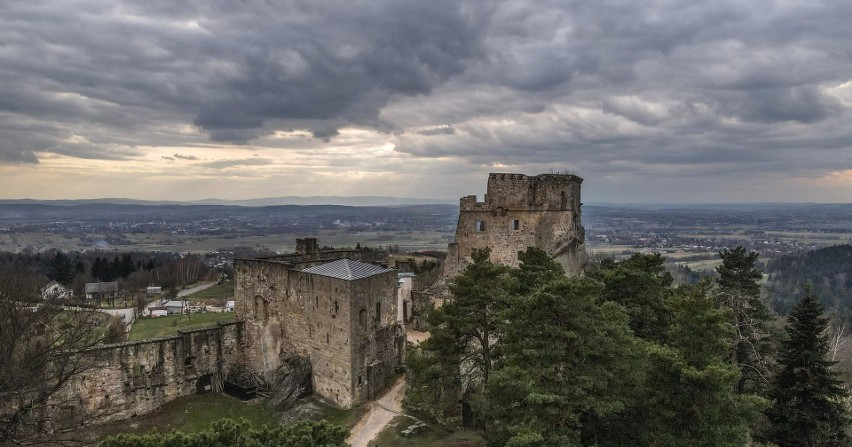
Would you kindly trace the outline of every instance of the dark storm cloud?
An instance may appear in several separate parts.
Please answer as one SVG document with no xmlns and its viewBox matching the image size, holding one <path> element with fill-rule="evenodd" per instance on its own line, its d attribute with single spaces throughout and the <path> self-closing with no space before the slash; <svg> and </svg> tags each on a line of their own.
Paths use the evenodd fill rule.
<svg viewBox="0 0 852 447">
<path fill-rule="evenodd" d="M 170 122 L 191 122 L 207 132 L 212 140 L 246 142 L 294 120 L 307 125 L 317 138 L 329 140 L 338 134 L 339 126 L 356 125 L 388 130 L 392 124 L 378 120 L 379 111 L 395 95 L 423 95 L 465 68 L 466 61 L 480 56 L 478 16 L 473 7 L 451 0 L 429 1 L 250 2 L 237 5 L 227 3 L 154 1 L 139 2 L 98 0 L 83 2 L 11 1 L 0 4 L 0 111 L 22 118 L 57 123 L 58 130 L 31 138 L 35 141 L 3 145 L 0 158 L 9 161 L 34 161 L 32 150 L 49 150 L 79 126 L 98 126 L 120 132 L 145 134 L 146 128 Z"/>
<path fill-rule="evenodd" d="M 154 0 L 144 2 L 93 0 L 82 2 L 13 1 L 0 3 L 0 162 L 36 163 L 36 153 L 47 151 L 79 157 L 128 158 L 139 156 L 139 146 L 203 144 L 205 139 L 252 144 L 282 131 L 308 131 L 313 138 L 291 144 L 316 148 L 341 137 L 341 128 L 356 127 L 374 129 L 396 144 L 396 152 L 480 165 L 565 165 L 591 176 L 617 172 L 645 174 L 657 168 L 675 175 L 750 169 L 756 172 L 790 173 L 852 168 L 852 46 L 852 6 L 849 2 L 633 1 L 508 0 L 500 2 L 436 0 L 228 2 Z M 243 159 L 208 162 L 210 169 L 249 164 Z M 203 130 L 203 136 L 175 129 L 178 125 Z"/>
<path fill-rule="evenodd" d="M 507 1 L 492 12 L 484 40 L 488 57 L 423 101 L 416 98 L 389 105 L 384 115 L 401 117 L 422 127 L 448 123 L 455 129 L 454 136 L 407 133 L 398 138 L 396 150 L 420 156 L 459 156 L 482 166 L 496 161 L 522 166 L 526 164 L 568 164 L 593 177 L 621 171 L 640 173 L 656 168 L 663 172 L 709 172 L 723 165 L 726 171 L 785 172 L 793 174 L 811 169 L 852 169 L 852 131 L 847 124 L 852 118 L 852 85 L 847 84 L 843 101 L 829 90 L 852 80 L 852 52 L 846 42 L 852 41 L 852 5 L 831 3 L 665 2 L 543 2 Z M 474 98 L 481 104 L 463 107 L 459 99 Z"/>
</svg>

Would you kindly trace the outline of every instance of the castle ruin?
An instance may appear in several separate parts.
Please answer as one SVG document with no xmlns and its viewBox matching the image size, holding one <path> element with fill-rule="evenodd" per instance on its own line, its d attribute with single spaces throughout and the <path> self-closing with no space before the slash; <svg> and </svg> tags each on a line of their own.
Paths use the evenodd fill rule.
<svg viewBox="0 0 852 447">
<path fill-rule="evenodd" d="M 363 250 L 327 251 L 320 250 L 315 239 L 304 239 L 297 242 L 297 254 L 257 259 L 239 259 L 235 261 L 235 313 L 244 323 L 243 331 L 245 339 L 244 362 L 249 369 L 262 375 L 268 382 L 273 383 L 277 371 L 294 355 L 311 360 L 313 391 L 341 408 L 347 408 L 374 397 L 384 388 L 403 358 L 405 335 L 402 325 L 397 322 L 397 271 L 383 265 L 366 263 L 371 253 Z"/>
<path fill-rule="evenodd" d="M 515 267 L 519 265 L 518 254 L 531 246 L 543 249 L 561 264 L 568 274 L 579 274 L 585 255 L 585 231 L 581 223 L 580 177 L 568 174 L 542 174 L 535 176 L 504 173 L 491 173 L 488 178 L 487 192 L 482 202 L 478 202 L 476 196 L 472 195 L 461 198 L 459 217 L 454 242 L 449 244 L 447 257 L 444 266 L 444 279 L 451 279 L 458 275 L 470 261 L 472 249 L 491 248 L 491 262 Z"/>
</svg>

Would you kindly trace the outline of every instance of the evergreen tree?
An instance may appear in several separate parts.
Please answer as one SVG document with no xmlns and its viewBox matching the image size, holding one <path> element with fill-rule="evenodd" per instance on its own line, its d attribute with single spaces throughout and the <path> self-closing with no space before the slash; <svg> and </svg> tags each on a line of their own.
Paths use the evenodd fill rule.
<svg viewBox="0 0 852 447">
<path fill-rule="evenodd" d="M 526 251 L 519 253 L 520 267 L 512 271 L 512 275 L 516 280 L 514 293 L 518 295 L 527 295 L 532 292 L 535 288 L 546 284 L 565 275 L 565 271 L 562 265 L 552 259 L 544 250 L 534 247 L 529 247 Z"/>
<path fill-rule="evenodd" d="M 624 409 L 642 379 L 643 361 L 638 346 L 641 341 L 634 337 L 628 326 L 628 317 L 622 308 L 614 303 L 601 300 L 602 284 L 587 277 L 567 278 L 563 276 L 538 285 L 531 295 L 517 297 L 505 311 L 502 323 L 504 334 L 500 344 L 506 358 L 498 366 L 488 383 L 486 401 L 477 408 L 486 427 L 485 436 L 491 446 L 583 446 L 584 430 L 590 430 L 584 420 L 605 418 Z"/>
<path fill-rule="evenodd" d="M 734 389 L 740 374 L 738 368 L 728 362 L 731 328 L 725 310 L 718 309 L 709 294 L 709 282 L 694 286 L 685 286 L 678 289 L 669 302 L 673 318 L 664 344 L 656 345 L 650 350 L 651 369 L 647 388 L 649 393 L 644 402 L 646 418 L 644 444 L 654 446 L 686 447 L 691 446 L 742 446 L 747 444 L 750 430 L 765 402 L 757 396 L 736 394 Z"/>
<path fill-rule="evenodd" d="M 461 410 L 466 422 L 470 422 L 470 404 L 488 380 L 491 370 L 499 358 L 499 336 L 497 324 L 510 289 L 507 267 L 495 264 L 489 260 L 490 249 L 473 249 L 472 261 L 450 286 L 454 298 L 429 314 L 430 338 L 421 344 L 422 356 L 411 355 L 410 367 L 419 368 L 411 381 L 412 397 L 409 401 L 410 406 L 432 406 L 438 420 L 456 415 L 446 401 L 462 402 Z M 438 383 L 429 380 L 441 374 L 445 374 Z M 446 387 L 438 390 L 436 386 Z"/>
<path fill-rule="evenodd" d="M 122 269 L 122 265 L 120 259 L 116 254 L 113 261 L 109 265 L 109 281 L 114 280 L 121 276 Z"/>
<path fill-rule="evenodd" d="M 92 264 L 91 272 L 93 277 L 96 281 L 106 282 L 111 281 L 114 277 L 112 274 L 110 263 L 104 258 L 97 256 Z"/>
<path fill-rule="evenodd" d="M 122 278 L 126 278 L 132 273 L 136 270 L 136 267 L 132 260 L 131 254 L 123 254 L 120 262 L 119 269 L 119 274 Z"/>
<path fill-rule="evenodd" d="M 66 286 L 70 285 L 73 280 L 75 275 L 74 270 L 74 265 L 71 259 L 64 253 L 60 251 L 56 251 L 53 258 L 52 257 L 48 263 L 47 270 L 47 276 L 52 280 Z"/>
<path fill-rule="evenodd" d="M 723 263 L 715 269 L 719 274 L 718 283 L 722 289 L 740 292 L 749 297 L 756 297 L 760 295 L 760 286 L 758 282 L 762 277 L 762 273 L 755 266 L 759 254 L 755 252 L 746 253 L 745 247 L 739 246 L 732 250 L 725 249 L 718 253 Z"/>
<path fill-rule="evenodd" d="M 509 268 L 490 262 L 490 248 L 472 250 L 472 261 L 450 286 L 453 298 L 450 302 L 442 306 L 439 313 L 440 326 L 455 333 L 460 343 L 469 347 L 462 362 L 470 364 L 470 379 L 483 382 L 487 382 L 491 370 L 496 359 L 499 335 L 497 325 L 500 313 L 505 306 L 509 286 L 506 275 Z"/>
<path fill-rule="evenodd" d="M 769 368 L 767 360 L 774 350 L 769 327 L 772 315 L 767 306 L 761 298 L 759 281 L 763 274 L 754 266 L 759 255 L 754 252 L 748 253 L 740 246 L 732 250 L 726 249 L 719 253 L 723 263 L 716 269 L 719 275 L 717 280 L 720 292 L 717 299 L 720 305 L 730 310 L 730 317 L 735 330 L 732 336 L 732 346 L 731 359 L 741 370 L 741 377 L 737 384 L 737 391 L 744 394 L 763 391 L 768 384 Z"/>
<path fill-rule="evenodd" d="M 832 368 L 835 362 L 827 360 L 829 346 L 825 332 L 829 319 L 822 317 L 822 308 L 816 296 L 809 292 L 793 309 L 787 317 L 786 339 L 782 342 L 778 359 L 781 369 L 774 379 L 770 393 L 772 404 L 766 414 L 772 425 L 770 439 L 781 447 L 808 446 L 831 447 L 848 446 L 849 440 L 844 433 L 849 417 L 840 401 L 846 393 Z"/>
<path fill-rule="evenodd" d="M 604 283 L 604 289 L 601 296 L 603 300 L 615 302 L 623 306 L 630 317 L 630 326 L 637 336 L 647 340 L 662 341 L 666 333 L 669 318 L 669 313 L 666 304 L 666 298 L 670 293 L 672 277 L 665 269 L 665 258 L 659 254 L 634 254 L 628 259 L 618 262 L 606 259 L 599 267 L 588 270 L 587 275 Z"/>
</svg>

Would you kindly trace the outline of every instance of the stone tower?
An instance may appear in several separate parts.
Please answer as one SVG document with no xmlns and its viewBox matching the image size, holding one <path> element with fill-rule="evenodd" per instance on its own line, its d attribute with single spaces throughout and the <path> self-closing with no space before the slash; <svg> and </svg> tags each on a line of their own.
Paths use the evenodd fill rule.
<svg viewBox="0 0 852 447">
<path fill-rule="evenodd" d="M 491 247 L 491 262 L 512 266 L 518 266 L 518 253 L 532 246 L 541 248 L 562 264 L 568 274 L 579 273 L 585 254 L 584 238 L 586 232 L 581 224 L 580 177 L 567 174 L 545 174 L 530 176 L 521 174 L 491 173 L 488 180 L 487 192 L 482 202 L 477 202 L 475 194 L 461 198 L 459 218 L 454 242 L 449 244 L 447 257 L 444 268 L 444 277 L 449 280 L 459 274 L 470 261 L 471 252 L 475 248 Z"/>
<path fill-rule="evenodd" d="M 245 342 L 242 354 L 246 368 L 261 376 L 270 384 L 276 384 L 276 376 L 282 366 L 295 356 L 310 360 L 311 382 L 314 392 L 338 407 L 347 408 L 374 397 L 387 386 L 404 357 L 405 339 L 404 327 L 398 323 L 398 277 L 396 271 L 383 265 L 363 262 L 373 253 L 359 250 L 321 250 L 315 238 L 298 239 L 298 253 L 255 259 L 236 259 L 234 264 L 235 276 L 235 314 L 243 323 L 242 332 Z"/>
</svg>

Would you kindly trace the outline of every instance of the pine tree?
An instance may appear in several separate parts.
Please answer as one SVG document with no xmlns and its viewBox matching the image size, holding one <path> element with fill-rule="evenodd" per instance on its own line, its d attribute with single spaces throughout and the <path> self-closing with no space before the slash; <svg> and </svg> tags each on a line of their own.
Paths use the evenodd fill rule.
<svg viewBox="0 0 852 447">
<path fill-rule="evenodd" d="M 642 342 L 632 334 L 628 326 L 628 317 L 620 305 L 601 300 L 602 284 L 587 277 L 566 278 L 562 277 L 538 285 L 529 296 L 519 296 L 506 310 L 502 321 L 504 337 L 500 340 L 505 359 L 495 370 L 488 384 L 485 402 L 478 408 L 489 445 L 532 446 L 569 446 L 592 445 L 582 440 L 593 426 L 585 421 L 604 419 L 624 409 L 636 388 L 642 381 L 643 359 L 638 345 Z"/>
<path fill-rule="evenodd" d="M 758 256 L 755 252 L 748 253 L 740 246 L 732 250 L 726 249 L 719 253 L 722 263 L 717 269 L 719 290 L 717 301 L 722 307 L 729 309 L 732 323 L 735 330 L 733 334 L 731 360 L 740 368 L 741 374 L 736 390 L 741 394 L 765 391 L 768 384 L 769 368 L 767 361 L 774 349 L 770 332 L 769 324 L 772 319 L 772 314 L 760 295 L 760 285 L 758 281 L 762 278 L 762 274 L 755 266 Z"/>
<path fill-rule="evenodd" d="M 428 314 L 428 321 L 431 328 L 430 338 L 421 344 L 422 355 L 413 354 L 409 358 L 409 366 L 413 371 L 409 385 L 412 397 L 409 401 L 409 405 L 422 408 L 432 412 L 436 419 L 445 419 L 457 416 L 458 402 L 463 402 L 461 408 L 464 421 L 470 423 L 470 404 L 481 391 L 499 357 L 499 336 L 497 324 L 510 289 L 507 267 L 495 264 L 489 260 L 490 249 L 473 249 L 472 258 L 473 262 L 456 278 L 450 288 L 454 298 Z"/>
<path fill-rule="evenodd" d="M 519 259 L 521 263 L 518 269 L 512 270 L 512 276 L 516 279 L 515 292 L 518 295 L 526 295 L 532 292 L 535 288 L 546 284 L 565 275 L 565 271 L 562 265 L 552 259 L 544 250 L 534 247 L 529 247 L 526 251 L 519 253 Z"/>
<path fill-rule="evenodd" d="M 602 263 L 600 267 L 587 271 L 587 275 L 600 281 L 605 285 L 602 295 L 603 300 L 615 302 L 623 306 L 630 317 L 630 327 L 639 337 L 648 340 L 663 341 L 667 328 L 670 315 L 665 303 L 673 280 L 670 274 L 666 272 L 664 264 L 665 258 L 659 254 L 634 254 L 628 259 L 618 262 L 608 260 Z"/>
<path fill-rule="evenodd" d="M 847 446 L 849 441 L 844 432 L 848 422 L 848 416 L 840 401 L 846 393 L 832 368 L 835 362 L 827 360 L 829 346 L 825 332 L 828 324 L 828 319 L 821 316 L 823 310 L 816 296 L 810 292 L 795 306 L 788 316 L 787 337 L 782 343 L 779 355 L 781 369 L 773 381 L 770 393 L 772 405 L 766 413 L 772 427 L 770 439 L 781 447 L 814 446 L 824 447 Z"/>
<path fill-rule="evenodd" d="M 665 344 L 652 346 L 649 355 L 652 365 L 648 383 L 649 396 L 644 403 L 647 420 L 644 424 L 646 445 L 679 447 L 720 446 L 740 447 L 747 444 L 750 430 L 765 402 L 759 396 L 738 394 L 734 390 L 740 374 L 737 367 L 728 362 L 731 329 L 726 310 L 718 309 L 709 294 L 710 283 L 705 282 L 694 286 L 680 287 L 669 301 L 672 319 Z"/>
</svg>

